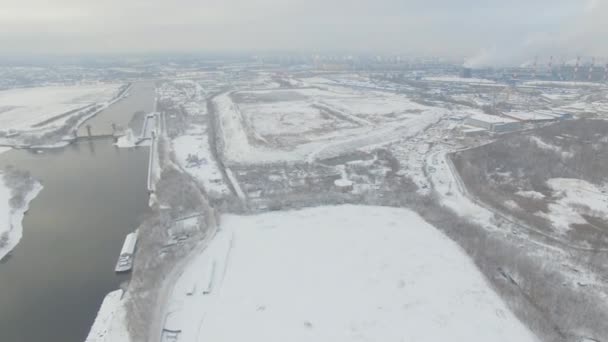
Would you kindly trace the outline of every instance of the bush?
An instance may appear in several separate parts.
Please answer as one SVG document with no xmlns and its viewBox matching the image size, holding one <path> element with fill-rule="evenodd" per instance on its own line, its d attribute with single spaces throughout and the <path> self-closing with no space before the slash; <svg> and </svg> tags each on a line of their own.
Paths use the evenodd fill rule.
<svg viewBox="0 0 608 342">
<path fill-rule="evenodd" d="M 20 170 L 10 166 L 5 168 L 3 177 L 6 185 L 11 189 L 11 193 L 12 197 L 9 201 L 10 206 L 13 208 L 22 208 L 25 204 L 25 198 L 30 191 L 34 188 L 35 181 L 29 172 L 29 171 Z"/>
</svg>

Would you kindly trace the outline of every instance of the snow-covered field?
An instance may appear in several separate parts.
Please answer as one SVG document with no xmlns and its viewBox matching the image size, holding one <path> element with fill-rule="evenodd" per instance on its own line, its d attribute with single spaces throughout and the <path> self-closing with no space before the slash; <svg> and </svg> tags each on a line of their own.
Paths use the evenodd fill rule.
<svg viewBox="0 0 608 342">
<path fill-rule="evenodd" d="M 415 135 L 447 114 L 448 110 L 420 105 L 412 102 L 405 96 L 371 91 L 348 91 L 343 88 L 331 91 L 307 88 L 274 91 L 270 90 L 232 94 L 227 92 L 213 99 L 219 120 L 224 142 L 224 155 L 228 161 L 239 163 L 259 163 L 283 161 L 299 161 L 329 158 L 361 148 L 376 147 L 409 136 Z M 234 96 L 241 99 L 238 103 L 232 100 Z M 282 146 L 283 142 L 288 142 L 288 146 Z"/>
<path fill-rule="evenodd" d="M 247 217 L 225 216 L 219 233 L 176 282 L 164 318 L 164 341 L 251 340 L 460 340 L 534 340 L 485 283 L 473 265 L 457 247 L 410 211 L 396 209 L 347 206 L 272 213 Z M 469 114 L 484 112 L 480 107 L 495 102 L 512 104 L 514 116 L 527 121 L 556 118 L 552 114 L 572 113 L 574 117 L 595 111 L 602 102 L 592 93 L 536 101 L 546 90 L 533 93 L 505 87 L 490 81 L 437 78 L 426 84 L 435 89 L 413 88 L 409 91 L 388 91 L 371 78 L 324 74 L 318 77 L 301 78 L 284 76 L 273 78 L 284 88 L 252 87 L 243 80 L 224 86 L 218 96 L 210 96 L 209 114 L 201 96 L 200 82 L 193 85 L 178 102 L 193 121 L 172 140 L 177 162 L 209 190 L 219 183 L 226 190 L 219 167 L 213 161 L 208 142 L 206 114 L 217 118 L 218 152 L 226 165 L 225 175 L 245 191 L 235 190 L 243 202 L 279 196 L 296 193 L 299 180 L 321 178 L 317 171 L 279 172 L 277 165 L 316 165 L 318 161 L 342 171 L 342 178 L 327 181 L 347 195 L 380 190 L 384 178 L 376 176 L 385 161 L 394 174 L 411 178 L 421 195 L 436 195 L 439 202 L 480 227 L 488 234 L 501 234 L 509 241 L 530 244 L 530 255 L 544 255 L 553 248 L 552 240 L 567 244 L 567 239 L 556 239 L 506 213 L 501 213 L 469 194 L 447 155 L 452 152 L 486 144 L 500 136 L 461 134 L 462 122 Z M 563 220 L 568 223 L 584 223 L 584 204 L 573 200 L 578 195 L 553 185 L 554 196 L 521 187 L 515 194 L 521 198 L 551 200 L 550 209 L 572 214 Z M 534 136 L 529 138 L 539 147 L 571 158 L 572 151 Z M 595 283 L 584 269 L 578 273 L 563 271 L 572 284 Z M 389 157 L 367 159 L 359 154 L 389 151 Z M 559 262 L 546 266 L 562 272 L 556 265 L 571 261 L 560 255 Z M 521 210 L 518 200 L 506 203 L 513 210 Z M 596 200 L 588 209 L 597 214 L 598 210 Z M 276 182 L 276 186 L 266 186 L 265 182 Z M 352 163 L 360 163 L 355 167 L 344 168 Z"/>
<path fill-rule="evenodd" d="M 178 164 L 196 179 L 201 182 L 207 191 L 222 195 L 230 194 L 230 190 L 224 181 L 222 174 L 217 164 L 214 159 L 209 146 L 208 136 L 203 127 L 196 125 L 192 125 L 188 131 L 183 135 L 178 137 L 173 140 L 173 148 Z"/>
<path fill-rule="evenodd" d="M 438 77 L 425 77 L 424 80 L 426 81 L 441 82 L 445 82 L 468 83 L 477 84 L 492 85 L 497 83 L 495 82 L 487 79 L 471 78 L 467 78 L 452 76 L 440 76 Z"/>
<path fill-rule="evenodd" d="M 16 247 L 22 236 L 23 232 L 22 221 L 25 213 L 29 208 L 29 204 L 39 193 L 42 189 L 42 185 L 36 182 L 33 188 L 24 198 L 24 205 L 19 208 L 14 208 L 10 205 L 10 201 L 13 196 L 11 188 L 6 184 L 3 174 L 0 172 L 0 240 L 7 240 L 0 244 L 0 259 L 4 258 L 12 249 Z"/>
<path fill-rule="evenodd" d="M 556 229 L 560 232 L 566 232 L 570 230 L 572 224 L 587 224 L 587 220 L 582 215 L 587 215 L 596 216 L 604 219 L 608 219 L 608 195 L 593 184 L 580 179 L 560 178 L 554 178 L 547 181 L 547 185 L 553 190 L 553 197 L 556 198 L 549 206 L 550 213 L 536 213 L 540 216 L 545 217 L 551 221 Z"/>
<path fill-rule="evenodd" d="M 519 322 L 489 286 L 466 254 L 454 243 L 411 211 L 403 209 L 346 205 L 306 209 L 299 211 L 277 212 L 251 216 L 224 216 L 220 230 L 206 250 L 193 260 L 176 283 L 171 294 L 164 329 L 177 331 L 177 341 L 356 341 L 536 341 L 535 337 Z M 176 334 L 165 333 L 165 337 Z"/>
<path fill-rule="evenodd" d="M 91 85 L 59 86 L 52 86 L 29 88 L 23 88 L 0 91 L 0 127 L 4 130 L 11 129 L 21 131 L 29 130 L 36 124 L 68 112 L 92 105 L 108 102 L 117 95 L 121 84 L 93 84 Z"/>
<path fill-rule="evenodd" d="M 556 120 L 556 117 L 541 112 L 533 111 L 512 111 L 504 114 L 509 117 L 517 120 L 526 121 L 547 121 Z"/>
<path fill-rule="evenodd" d="M 328 99 L 327 103 L 340 110 L 345 111 L 354 115 L 371 119 L 370 116 L 382 116 L 393 115 L 397 116 L 403 114 L 420 112 L 428 109 L 428 107 L 412 102 L 403 96 L 373 92 L 367 92 L 365 97 L 357 96 L 345 99 Z"/>
<path fill-rule="evenodd" d="M 315 107 L 314 98 L 310 95 L 321 92 L 314 89 L 307 89 L 288 92 L 296 94 L 301 98 L 290 100 L 267 101 L 254 103 L 239 103 L 238 107 L 247 119 L 251 121 L 254 130 L 261 135 L 265 137 L 279 135 L 303 135 L 330 130 L 334 128 L 354 127 L 345 123 L 341 124 L 331 117 L 323 116 L 320 109 Z M 287 92 L 281 91 L 275 91 L 276 95 Z M 244 93 L 248 95 L 252 93 Z"/>
<path fill-rule="evenodd" d="M 410 101 L 406 96 L 392 93 L 367 90 L 358 90 L 341 87 L 333 87 L 329 89 L 305 88 L 297 89 L 249 92 L 241 92 L 237 94 L 248 100 L 244 103 L 239 101 L 238 106 L 245 116 L 253 122 L 255 128 L 263 135 L 270 135 L 291 134 L 305 132 L 312 129 L 302 125 L 315 125 L 322 127 L 327 118 L 319 113 L 324 111 L 356 124 L 369 124 L 388 121 L 409 113 L 418 113 L 430 108 Z M 270 124 L 266 122 L 268 117 L 279 116 L 283 125 Z M 260 101 L 255 102 L 256 96 Z M 315 117 L 310 117 L 313 113 Z"/>
<path fill-rule="evenodd" d="M 224 148 L 224 155 L 227 160 L 235 162 L 249 162 L 254 163 L 258 162 L 295 159 L 299 158 L 291 156 L 289 152 L 280 153 L 264 146 L 255 146 L 250 142 L 245 125 L 244 119 L 238 109 L 230 98 L 229 94 L 225 93 L 214 98 L 213 102 L 218 113 L 220 132 L 223 136 Z"/>
<path fill-rule="evenodd" d="M 606 86 L 600 83 L 591 82 L 571 81 L 528 81 L 523 83 L 524 85 L 529 86 L 535 86 L 558 87 L 577 87 L 575 88 L 584 87 L 604 87 Z"/>
</svg>

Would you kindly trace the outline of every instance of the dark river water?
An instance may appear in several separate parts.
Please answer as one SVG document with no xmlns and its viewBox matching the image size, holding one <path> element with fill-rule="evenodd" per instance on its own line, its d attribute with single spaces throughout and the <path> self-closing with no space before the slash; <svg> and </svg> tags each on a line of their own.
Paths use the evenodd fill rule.
<svg viewBox="0 0 608 342">
<path fill-rule="evenodd" d="M 28 170 L 45 187 L 32 202 L 23 222 L 23 237 L 8 259 L 0 264 L 0 342 L 84 342 L 102 301 L 107 293 L 118 288 L 127 278 L 116 275 L 113 270 L 126 234 L 134 230 L 147 210 L 148 195 L 146 187 L 148 148 L 117 149 L 110 138 L 80 142 L 61 149 L 47 150 L 40 154 L 22 150 L 13 150 L 0 155 L 0 166 L 11 165 Z M 125 116 L 126 123 L 135 110 L 148 110 L 151 106 L 136 105 L 154 101 L 153 92 L 133 92 L 132 96 L 122 101 L 123 105 L 109 108 L 106 112 L 117 117 Z M 133 106 L 127 106 L 127 101 L 134 101 Z"/>
<path fill-rule="evenodd" d="M 91 131 L 92 135 L 102 135 L 113 134 L 112 125 L 113 123 L 122 128 L 126 128 L 131 120 L 132 114 L 138 111 L 143 111 L 147 113 L 152 112 L 154 108 L 155 87 L 153 82 L 134 83 L 129 92 L 129 96 L 115 103 L 107 109 L 101 112 L 81 126 L 78 132 L 79 136 L 88 136 L 87 125 L 91 125 Z M 129 112 L 129 116 L 124 114 Z"/>
</svg>

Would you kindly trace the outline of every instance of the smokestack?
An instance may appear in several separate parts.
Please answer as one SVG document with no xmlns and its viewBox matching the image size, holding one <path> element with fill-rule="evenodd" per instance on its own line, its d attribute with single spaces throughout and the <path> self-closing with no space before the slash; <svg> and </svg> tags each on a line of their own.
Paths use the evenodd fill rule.
<svg viewBox="0 0 608 342">
<path fill-rule="evenodd" d="M 604 80 L 607 81 L 608 81 L 608 63 L 607 63 L 604 68 L 605 73 Z"/>
<path fill-rule="evenodd" d="M 565 57 L 562 56 L 561 61 L 562 59 L 561 67 L 559 68 L 559 72 L 558 76 L 560 80 L 564 80 L 564 78 L 563 74 L 566 67 L 566 61 Z"/>
<path fill-rule="evenodd" d="M 536 79 L 537 70 L 537 66 L 538 56 L 535 56 L 534 62 L 533 65 L 533 78 Z"/>
<path fill-rule="evenodd" d="M 595 62 L 595 58 L 593 56 L 592 60 L 590 68 L 589 67 L 588 81 L 591 81 L 592 79 L 594 67 Z"/>
<path fill-rule="evenodd" d="M 577 75 L 579 70 L 580 61 L 581 57 L 579 55 L 577 58 L 576 64 L 574 70 L 573 80 L 575 80 L 577 79 Z"/>
<path fill-rule="evenodd" d="M 552 71 L 553 63 L 553 56 L 551 56 L 549 62 L 548 66 L 550 71 Z"/>
</svg>

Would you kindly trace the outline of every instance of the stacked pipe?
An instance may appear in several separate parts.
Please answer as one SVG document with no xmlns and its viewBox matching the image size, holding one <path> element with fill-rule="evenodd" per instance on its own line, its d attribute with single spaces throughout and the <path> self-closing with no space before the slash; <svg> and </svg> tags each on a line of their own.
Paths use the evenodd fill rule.
<svg viewBox="0 0 608 342">
<path fill-rule="evenodd" d="M 577 57 L 577 59 L 576 64 L 574 69 L 573 80 L 576 80 L 577 78 L 577 76 L 579 68 L 580 61 L 580 57 Z"/>
<path fill-rule="evenodd" d="M 559 70 L 559 78 L 560 80 L 564 80 L 564 77 L 563 72 L 565 71 L 566 67 L 566 62 L 565 58 L 562 57 L 562 64 L 560 69 Z"/>
</svg>

